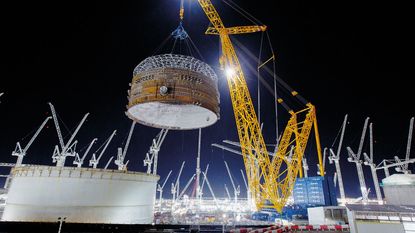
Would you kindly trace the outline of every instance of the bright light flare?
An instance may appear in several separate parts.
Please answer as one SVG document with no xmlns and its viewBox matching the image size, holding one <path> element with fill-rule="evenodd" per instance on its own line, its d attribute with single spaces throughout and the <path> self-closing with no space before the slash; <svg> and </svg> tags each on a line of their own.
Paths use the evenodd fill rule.
<svg viewBox="0 0 415 233">
<path fill-rule="evenodd" d="M 228 67 L 225 69 L 225 73 L 227 78 L 231 78 L 236 72 L 235 71 L 232 67 Z"/>
</svg>

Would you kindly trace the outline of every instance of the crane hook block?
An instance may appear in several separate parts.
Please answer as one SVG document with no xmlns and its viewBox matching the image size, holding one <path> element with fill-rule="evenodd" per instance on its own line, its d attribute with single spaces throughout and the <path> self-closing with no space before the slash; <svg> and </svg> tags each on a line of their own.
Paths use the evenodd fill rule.
<svg viewBox="0 0 415 233">
<path fill-rule="evenodd" d="M 178 39 L 183 40 L 188 38 L 188 35 L 186 31 L 185 31 L 181 21 L 179 25 L 171 34 L 175 39 Z"/>
</svg>

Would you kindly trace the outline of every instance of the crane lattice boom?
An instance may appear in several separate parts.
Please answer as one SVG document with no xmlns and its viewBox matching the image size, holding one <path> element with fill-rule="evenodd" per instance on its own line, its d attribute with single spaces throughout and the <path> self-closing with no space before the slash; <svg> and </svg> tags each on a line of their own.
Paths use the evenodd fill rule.
<svg viewBox="0 0 415 233">
<path fill-rule="evenodd" d="M 198 0 L 198 1 L 212 25 L 207 29 L 206 34 L 214 34 L 219 35 L 221 44 L 222 53 L 219 60 L 221 67 L 226 73 L 239 138 L 241 146 L 242 156 L 244 161 L 248 183 L 254 200 L 258 209 L 262 207 L 272 207 L 281 212 L 289 196 L 290 196 L 298 173 L 301 168 L 301 161 L 313 124 L 314 126 L 318 151 L 321 174 L 324 175 L 321 158 L 321 154 L 318 136 L 315 107 L 309 102 L 306 108 L 298 112 L 290 111 L 291 117 L 286 127 L 276 154 L 277 155 L 271 158 L 268 153 L 245 79 L 244 74 L 229 35 L 234 34 L 258 32 L 267 30 L 265 26 L 242 26 L 226 28 L 219 15 L 210 0 Z M 291 160 L 287 160 L 288 151 L 287 150 L 290 145 L 294 145 L 294 152 Z M 292 92 L 292 96 L 296 96 L 297 92 Z M 304 120 L 296 119 L 302 116 Z"/>
</svg>

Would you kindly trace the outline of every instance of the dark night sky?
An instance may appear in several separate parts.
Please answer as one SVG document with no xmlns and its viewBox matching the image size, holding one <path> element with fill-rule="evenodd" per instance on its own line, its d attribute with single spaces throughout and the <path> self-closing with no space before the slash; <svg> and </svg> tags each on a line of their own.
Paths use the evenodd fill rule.
<svg viewBox="0 0 415 233">
<path fill-rule="evenodd" d="M 178 24 L 178 0 L 103 1 L 15 2 L 1 7 L 1 65 L 0 92 L 5 92 L 0 105 L 0 162 L 15 162 L 10 153 L 14 149 L 15 143 L 37 128 L 49 112 L 47 102 L 51 101 L 68 129 L 72 130 L 86 112 L 92 113 L 77 137 L 82 149 L 94 136 L 99 138 L 98 146 L 116 128 L 118 133 L 102 160 L 106 160 L 112 155 L 116 155 L 116 147 L 123 145 L 131 122 L 124 114 L 128 84 L 131 80 L 134 67 L 145 58 L 152 55 L 162 42 Z M 268 26 L 274 50 L 278 57 L 277 70 L 278 75 L 316 105 L 321 137 L 323 146 L 330 146 L 339 130 L 345 113 L 350 115 L 344 143 L 356 150 L 365 116 L 369 116 L 374 124 L 375 150 L 375 159 L 378 163 L 384 158 L 391 158 L 395 155 L 404 156 L 409 119 L 414 115 L 412 74 L 409 70 L 413 58 L 409 59 L 412 38 L 409 34 L 413 27 L 409 19 L 411 7 L 392 2 L 367 4 L 349 2 L 281 1 L 240 1 L 238 4 Z M 243 167 L 242 157 L 209 146 L 225 139 L 238 140 L 226 81 L 218 67 L 218 41 L 216 37 L 202 35 L 209 22 L 196 2 L 186 0 L 185 28 L 202 52 L 206 62 L 212 65 L 218 72 L 221 97 L 221 119 L 213 126 L 203 130 L 202 169 L 210 162 L 210 179 L 218 196 L 224 196 L 223 183 L 230 185 L 223 162 L 227 159 L 239 185 L 244 186 L 239 170 Z M 163 180 L 171 168 L 175 178 L 182 160 L 186 160 L 186 168 L 182 178 L 183 185 L 194 171 L 197 149 L 197 130 L 169 132 L 160 152 L 159 173 Z M 137 124 L 127 157 L 130 161 L 129 169 L 144 171 L 142 160 L 158 130 Z M 51 157 L 54 145 L 59 142 L 51 120 L 28 152 L 25 163 L 52 164 Z M 264 137 L 268 143 L 275 142 L 273 106 L 273 97 L 262 87 L 261 113 L 264 120 Z M 346 152 L 343 148 L 342 156 L 346 193 L 350 196 L 357 196 L 359 188 L 354 165 L 346 162 Z M 220 1 L 213 1 L 227 26 L 251 23 Z M 261 33 L 233 37 L 258 55 Z M 316 161 L 314 140 L 310 140 L 307 152 L 311 176 L 316 172 Z M 256 75 L 246 71 L 247 81 L 256 106 Z M 285 124 L 289 117 L 284 109 L 279 108 L 280 130 Z M 366 183 L 373 186 L 369 170 L 365 167 Z M 326 164 L 329 175 L 333 174 L 334 166 Z M 264 58 L 270 49 L 264 48 Z M 271 77 L 263 77 L 271 84 Z M 255 65 L 255 60 L 245 60 Z M 69 133 L 61 123 L 64 133 Z M 70 157 L 66 165 L 73 163 Z M 30 136 L 24 139 L 24 144 L 29 140 Z"/>
</svg>

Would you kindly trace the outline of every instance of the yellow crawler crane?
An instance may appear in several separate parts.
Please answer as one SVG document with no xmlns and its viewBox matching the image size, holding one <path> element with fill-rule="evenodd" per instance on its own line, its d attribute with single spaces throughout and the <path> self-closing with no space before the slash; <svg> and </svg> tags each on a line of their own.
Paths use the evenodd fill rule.
<svg viewBox="0 0 415 233">
<path fill-rule="evenodd" d="M 239 26 L 226 28 L 216 10 L 210 0 L 198 0 L 199 3 L 213 26 L 207 29 L 206 34 L 215 35 L 219 35 L 222 49 L 222 54 L 219 60 L 221 67 L 225 71 L 230 92 L 245 168 L 251 195 L 255 202 L 257 209 L 268 207 L 274 208 L 278 211 L 281 212 L 292 192 L 297 175 L 301 172 L 301 162 L 304 152 L 311 130 L 314 125 L 320 169 L 320 174 L 324 175 L 317 125 L 315 107 L 310 103 L 306 103 L 306 108 L 298 112 L 290 111 L 291 117 L 285 129 L 276 153 L 273 157 L 269 156 L 245 79 L 242 69 L 229 35 L 265 31 L 267 26 Z M 302 114 L 306 114 L 303 121 L 299 119 Z M 298 97 L 296 92 L 292 90 L 291 94 Z M 281 99 L 277 101 L 286 106 Z"/>
</svg>

